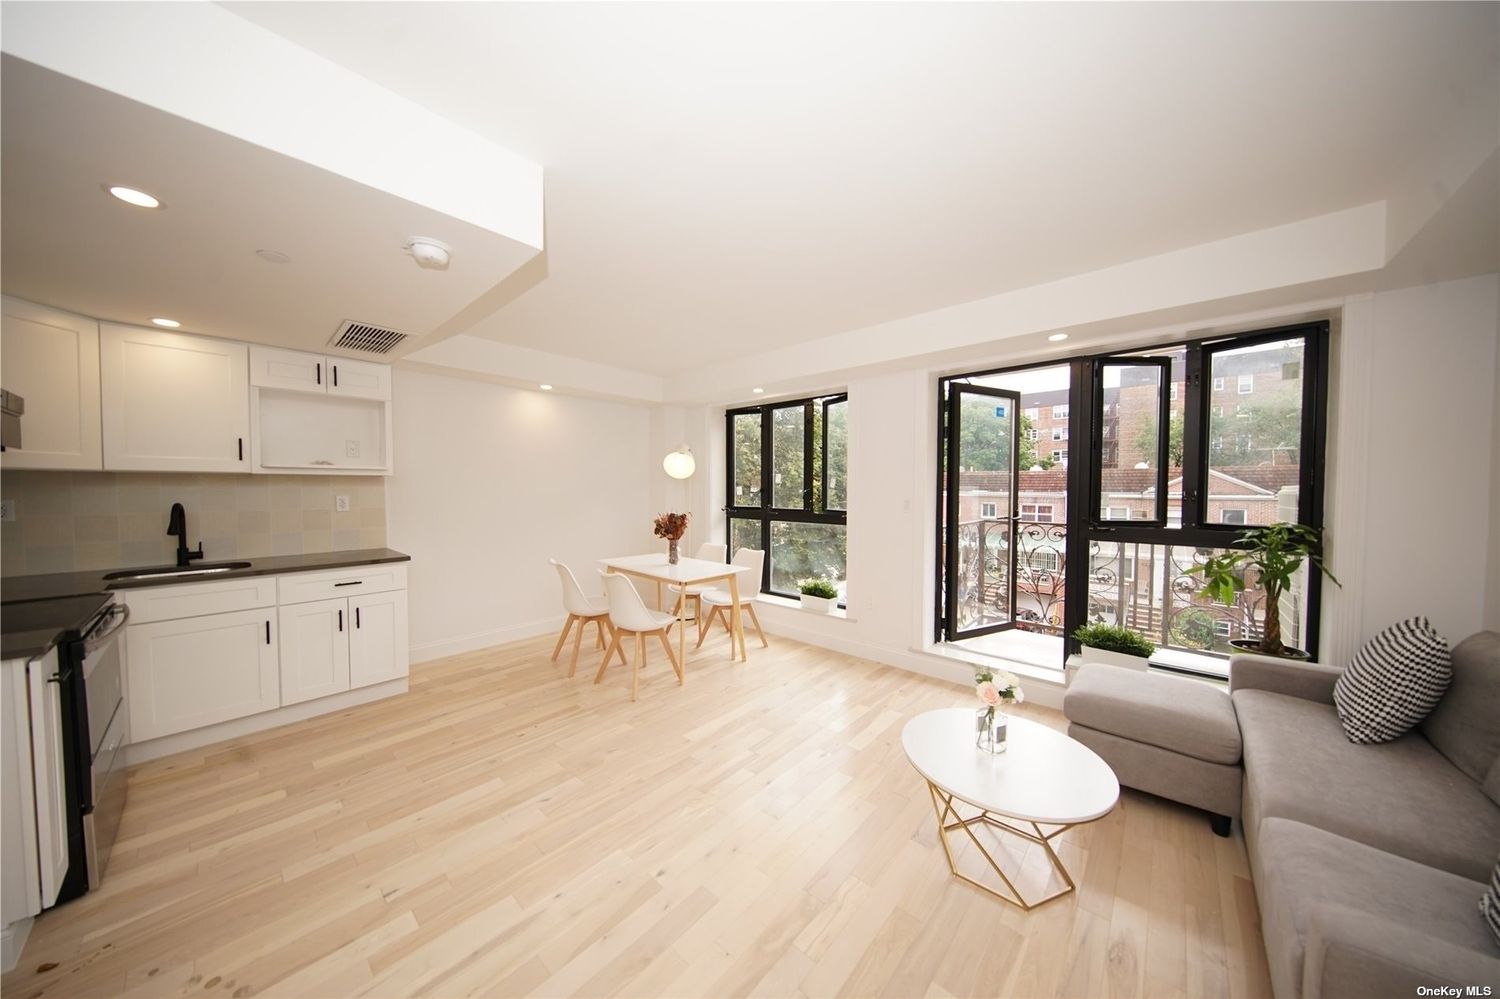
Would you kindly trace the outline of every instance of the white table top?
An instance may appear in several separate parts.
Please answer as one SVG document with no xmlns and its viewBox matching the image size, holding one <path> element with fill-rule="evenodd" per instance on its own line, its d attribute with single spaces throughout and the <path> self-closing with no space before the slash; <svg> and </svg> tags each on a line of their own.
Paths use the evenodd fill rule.
<svg viewBox="0 0 1500 999">
<path fill-rule="evenodd" d="M 675 584 L 689 584 L 712 581 L 749 572 L 749 568 L 728 563 L 685 557 L 681 557 L 677 565 L 670 565 L 665 551 L 650 554 L 600 559 L 600 564 L 620 571 Z"/>
<path fill-rule="evenodd" d="M 1100 818 L 1112 809 L 1119 798 L 1119 784 L 1113 771 L 1098 755 L 1078 741 L 1039 723 L 1009 714 L 1007 751 L 993 755 L 975 746 L 975 709 L 954 708 L 929 711 L 907 722 L 902 734 L 903 749 L 915 769 L 932 783 L 970 805 L 1002 816 L 1047 824 L 1074 824 Z"/>
</svg>

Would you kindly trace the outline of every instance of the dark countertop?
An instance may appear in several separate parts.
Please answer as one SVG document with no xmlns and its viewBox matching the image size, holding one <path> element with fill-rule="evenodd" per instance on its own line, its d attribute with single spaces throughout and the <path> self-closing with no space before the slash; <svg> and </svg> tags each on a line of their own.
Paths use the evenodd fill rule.
<svg viewBox="0 0 1500 999">
<path fill-rule="evenodd" d="M 111 599 L 107 593 L 95 593 L 61 598 L 13 602 L 3 607 L 3 628 L 0 632 L 0 659 L 31 658 L 45 653 L 67 633 L 82 631 Z"/>
<path fill-rule="evenodd" d="M 117 570 L 96 570 L 38 575 L 4 577 L 0 582 L 0 604 L 9 605 L 18 601 L 47 600 L 133 588 L 185 584 L 251 576 L 283 574 L 395 562 L 410 561 L 410 556 L 388 548 L 380 548 L 244 559 L 251 567 L 207 575 L 170 576 L 137 580 L 105 580 L 104 575 Z M 0 631 L 8 631 L 9 626 L 4 620 L 6 612 L 0 609 Z"/>
</svg>

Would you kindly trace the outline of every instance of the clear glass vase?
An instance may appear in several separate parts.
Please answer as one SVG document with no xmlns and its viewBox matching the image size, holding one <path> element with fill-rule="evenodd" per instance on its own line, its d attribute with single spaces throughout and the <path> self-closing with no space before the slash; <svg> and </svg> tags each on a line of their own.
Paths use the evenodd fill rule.
<svg viewBox="0 0 1500 999">
<path fill-rule="evenodd" d="M 1007 741 L 1008 717 L 992 708 L 976 710 L 976 747 L 991 754 L 998 754 L 1006 751 Z"/>
<path fill-rule="evenodd" d="M 679 549 L 679 541 L 675 539 L 669 539 L 668 560 L 670 564 L 675 565 L 679 563 L 680 556 Z"/>
</svg>

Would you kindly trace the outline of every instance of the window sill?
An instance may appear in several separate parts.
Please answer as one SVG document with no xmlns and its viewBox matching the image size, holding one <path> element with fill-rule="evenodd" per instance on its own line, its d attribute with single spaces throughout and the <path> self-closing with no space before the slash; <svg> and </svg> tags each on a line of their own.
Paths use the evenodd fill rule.
<svg viewBox="0 0 1500 999">
<path fill-rule="evenodd" d="M 758 603 L 775 607 L 779 607 L 802 612 L 800 600 L 769 594 L 761 593 L 756 599 Z M 847 608 L 836 607 L 826 614 L 814 614 L 810 612 L 805 612 L 811 617 L 825 617 L 841 620 L 854 621 L 848 615 Z"/>
</svg>

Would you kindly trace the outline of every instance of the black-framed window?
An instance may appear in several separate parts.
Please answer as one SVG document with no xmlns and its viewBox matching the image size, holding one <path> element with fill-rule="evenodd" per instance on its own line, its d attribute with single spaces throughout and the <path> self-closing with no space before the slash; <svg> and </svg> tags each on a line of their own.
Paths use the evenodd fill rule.
<svg viewBox="0 0 1500 999">
<path fill-rule="evenodd" d="M 1225 654 L 1229 639 L 1256 638 L 1263 611 L 1251 593 L 1233 605 L 1216 605 L 1196 597 L 1202 583 L 1188 571 L 1212 553 L 1240 545 L 1237 535 L 1247 527 L 1287 520 L 1322 528 L 1327 413 L 1329 325 L 1324 321 L 1198 339 L 1134 351 L 1086 356 L 941 378 L 939 425 L 943 427 L 955 385 L 975 384 L 1021 388 L 1023 409 L 1066 413 L 1072 460 L 1056 456 L 1066 475 L 1066 528 L 1020 536 L 994 558 L 993 576 L 1020 580 L 1011 622 L 992 625 L 1066 636 L 1088 620 L 1119 621 L 1146 633 L 1160 646 Z M 952 527 L 944 513 L 944 469 L 949 459 L 946 437 L 940 436 L 936 636 L 948 638 L 943 600 L 985 598 L 986 589 L 949 581 L 942 558 Z M 1315 655 L 1322 581 L 1318 574 L 1304 570 L 1291 589 L 1292 608 L 1283 603 L 1282 617 L 1302 646 Z M 1066 367 L 1069 387 L 1066 404 L 1022 387 L 1032 372 Z M 1050 472 L 1017 468 L 1015 490 L 1023 512 L 1042 490 L 1058 488 Z M 970 474 L 970 500 L 981 501 L 992 486 Z M 1063 578 L 1047 560 L 1053 551 L 1064 556 Z M 967 525 L 959 515 L 955 543 L 962 545 Z M 1030 614 L 1041 601 L 1050 614 Z"/>
<path fill-rule="evenodd" d="M 743 547 L 765 551 L 762 592 L 795 598 L 801 579 L 827 577 L 843 594 L 847 573 L 848 425 L 847 395 L 837 394 L 730 410 L 726 414 L 726 507 L 730 556 Z"/>
</svg>

